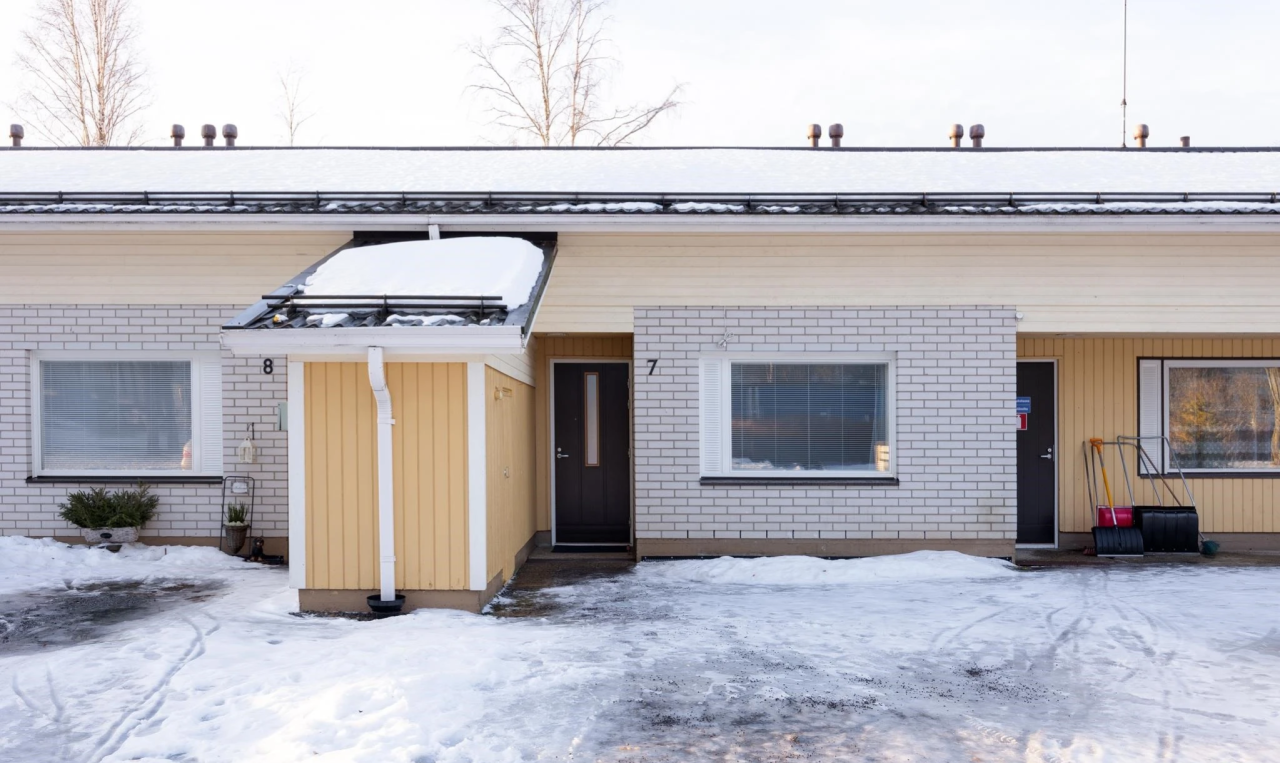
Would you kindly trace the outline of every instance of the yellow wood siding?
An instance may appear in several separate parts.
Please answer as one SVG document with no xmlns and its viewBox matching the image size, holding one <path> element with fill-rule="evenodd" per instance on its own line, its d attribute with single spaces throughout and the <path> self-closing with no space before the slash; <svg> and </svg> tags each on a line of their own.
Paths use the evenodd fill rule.
<svg viewBox="0 0 1280 763">
<path fill-rule="evenodd" d="M 467 420 L 466 363 L 388 363 L 387 376 L 395 421 L 393 433 L 395 514 L 396 524 L 397 587 L 412 590 L 463 590 L 468 588 Z"/>
<path fill-rule="evenodd" d="M 1093 524 L 1083 472 L 1082 442 L 1094 436 L 1112 440 L 1119 434 L 1136 434 L 1138 425 L 1138 390 L 1137 367 L 1139 358 L 1280 358 L 1280 338 L 1271 336 L 1251 338 L 1173 337 L 1094 337 L 1072 338 L 1024 336 L 1018 337 L 1018 358 L 1053 358 L 1058 360 L 1059 426 L 1060 531 L 1067 532 L 1088 532 Z M 1201 529 L 1206 532 L 1274 532 L 1280 529 L 1280 479 L 1246 478 L 1197 478 L 1189 480 L 1199 508 Z M 1108 462 L 1113 481 L 1119 479 L 1118 463 Z M 1144 487 L 1138 502 L 1153 500 Z"/>
<path fill-rule="evenodd" d="M 376 520 L 377 508 L 376 453 L 374 448 L 376 414 L 366 366 L 360 363 L 308 363 L 304 365 L 306 465 L 306 587 L 324 589 L 374 589 L 378 586 Z"/>
<path fill-rule="evenodd" d="M 0 233 L 0 304 L 233 304 L 247 307 L 350 239 L 347 233 L 309 233 L 101 232 Z"/>
<path fill-rule="evenodd" d="M 551 393 L 550 364 L 551 359 L 600 359 L 631 360 L 633 355 L 633 338 L 631 334 L 550 336 L 540 334 L 536 336 L 535 363 L 537 378 L 537 391 L 535 397 L 535 407 L 537 498 L 537 530 L 542 531 L 550 530 L 551 484 L 550 468 L 550 455 L 553 451 L 550 428 L 550 397 Z"/>
<path fill-rule="evenodd" d="M 516 555 L 531 539 L 535 531 L 534 388 L 496 370 L 486 367 L 486 412 L 487 488 L 486 492 L 487 550 L 487 580 L 501 573 L 506 580 L 514 574 Z"/>
<path fill-rule="evenodd" d="M 1101 234 L 1056 232 L 1040 234 L 697 234 L 562 234 L 536 328 L 541 332 L 632 332 L 632 307 L 638 305 L 922 305 L 985 304 L 1013 306 L 1023 313 L 1020 332 L 1165 333 L 1257 333 L 1267 329 L 1280 307 L 1280 234 Z"/>
<path fill-rule="evenodd" d="M 392 430 L 394 505 L 396 528 L 396 588 L 411 590 L 467 590 L 467 476 L 466 365 L 462 363 L 388 363 L 387 376 L 396 423 Z M 371 590 L 380 586 L 378 564 L 376 409 L 365 363 L 305 363 L 304 368 L 305 399 L 307 588 Z"/>
</svg>

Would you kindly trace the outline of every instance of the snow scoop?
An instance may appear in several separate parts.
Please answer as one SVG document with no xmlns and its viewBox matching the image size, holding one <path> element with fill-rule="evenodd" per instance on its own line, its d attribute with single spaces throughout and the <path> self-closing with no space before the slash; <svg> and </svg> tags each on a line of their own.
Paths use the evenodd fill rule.
<svg viewBox="0 0 1280 763">
<path fill-rule="evenodd" d="M 1117 511 L 1106 471 L 1103 449 L 1105 442 L 1098 438 L 1091 438 L 1089 442 L 1100 471 L 1106 498 L 1106 505 L 1096 505 L 1096 524 L 1092 529 L 1096 556 L 1142 556 L 1145 548 L 1141 529 L 1132 526 L 1132 507 Z M 1104 515 L 1109 522 L 1104 520 Z"/>
</svg>

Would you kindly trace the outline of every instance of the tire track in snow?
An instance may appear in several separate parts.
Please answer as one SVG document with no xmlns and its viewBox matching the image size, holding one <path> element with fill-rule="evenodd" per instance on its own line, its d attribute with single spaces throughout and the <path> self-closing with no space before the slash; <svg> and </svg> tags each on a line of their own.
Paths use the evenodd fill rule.
<svg viewBox="0 0 1280 763">
<path fill-rule="evenodd" d="M 46 663 L 45 676 L 51 712 L 40 706 L 28 692 L 21 685 L 17 671 L 11 679 L 11 688 L 30 714 L 45 718 L 53 728 L 57 741 L 57 753 L 53 759 L 59 761 L 69 760 L 67 730 L 65 722 L 65 707 L 58 695 L 53 682 L 52 671 Z"/>
<path fill-rule="evenodd" d="M 1167 631 L 1177 637 L 1182 636 L 1182 629 L 1165 619 L 1152 614 L 1125 595 L 1111 595 L 1108 590 L 1107 606 L 1122 623 L 1119 631 L 1128 639 L 1139 645 L 1158 685 L 1158 715 L 1154 713 L 1150 719 L 1154 724 L 1156 761 L 1179 761 L 1183 734 L 1179 730 L 1178 710 L 1173 703 L 1174 698 L 1188 695 L 1190 687 L 1181 670 L 1170 665 L 1171 660 L 1162 659 L 1161 647 L 1164 640 L 1161 632 Z M 1135 667 L 1124 680 L 1128 680 L 1139 671 Z"/>
<path fill-rule="evenodd" d="M 129 709 L 116 720 L 95 746 L 83 759 L 87 763 L 98 763 L 118 751 L 141 724 L 155 717 L 167 698 L 171 681 L 182 669 L 205 653 L 206 637 L 217 631 L 220 626 L 217 622 L 206 632 L 190 618 L 183 615 L 182 619 L 193 629 L 193 635 L 185 650 L 153 686 Z"/>
</svg>

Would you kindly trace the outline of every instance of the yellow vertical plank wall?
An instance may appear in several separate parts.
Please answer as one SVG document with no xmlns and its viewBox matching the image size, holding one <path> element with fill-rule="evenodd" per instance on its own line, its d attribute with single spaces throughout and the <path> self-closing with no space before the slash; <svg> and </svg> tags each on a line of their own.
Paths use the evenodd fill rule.
<svg viewBox="0 0 1280 763">
<path fill-rule="evenodd" d="M 1117 435 L 1138 433 L 1138 358 L 1280 358 L 1280 337 L 1048 337 L 1031 335 L 1018 337 L 1018 358 L 1050 358 L 1058 360 L 1059 522 L 1061 532 L 1087 533 L 1093 525 L 1084 473 L 1083 441 L 1095 436 L 1112 441 Z M 1233 478 L 1194 478 L 1189 480 L 1198 507 L 1202 531 L 1256 533 L 1280 531 L 1280 479 L 1245 477 Z M 1145 485 L 1137 485 L 1139 503 L 1153 501 Z M 1118 465 L 1113 460 L 1107 464 L 1115 482 L 1120 478 Z"/>
<path fill-rule="evenodd" d="M 535 402 L 537 529 L 541 531 L 550 531 L 551 481 L 550 455 L 554 449 L 551 443 L 550 417 L 552 385 L 550 375 L 550 361 L 557 359 L 594 359 L 631 360 L 633 356 L 633 334 L 576 334 L 557 336 L 542 334 L 537 336 L 535 363 L 535 376 L 537 383 Z"/>
<path fill-rule="evenodd" d="M 496 370 L 486 367 L 486 442 L 487 580 L 500 574 L 507 580 L 514 574 L 518 553 L 528 544 L 536 529 L 535 495 L 534 422 L 534 388 Z"/>
<path fill-rule="evenodd" d="M 387 378 L 395 422 L 392 432 L 394 503 L 396 527 L 397 588 L 411 590 L 465 590 L 469 587 L 468 567 L 466 363 L 388 363 Z"/>
<path fill-rule="evenodd" d="M 375 438 L 376 413 L 365 363 L 308 363 L 304 365 L 306 465 L 306 587 L 316 589 L 375 589 L 378 585 L 376 534 L 377 492 Z"/>
<path fill-rule="evenodd" d="M 396 524 L 396 588 L 408 590 L 463 590 L 468 589 L 466 365 L 462 363 L 389 363 L 386 370 L 396 424 L 392 427 L 394 516 Z M 305 400 L 307 589 L 372 590 L 379 586 L 377 534 L 376 410 L 365 363 L 306 363 L 304 367 Z"/>
</svg>

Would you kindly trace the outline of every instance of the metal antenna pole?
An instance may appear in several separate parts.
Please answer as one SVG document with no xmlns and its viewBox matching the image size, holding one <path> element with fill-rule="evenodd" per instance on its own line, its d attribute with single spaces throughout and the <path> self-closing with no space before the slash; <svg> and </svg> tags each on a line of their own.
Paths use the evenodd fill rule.
<svg viewBox="0 0 1280 763">
<path fill-rule="evenodd" d="M 1123 7 L 1123 21 L 1122 86 L 1122 99 L 1121 103 L 1122 111 L 1122 143 L 1121 147 L 1127 147 L 1127 0 L 1124 0 Z"/>
</svg>

